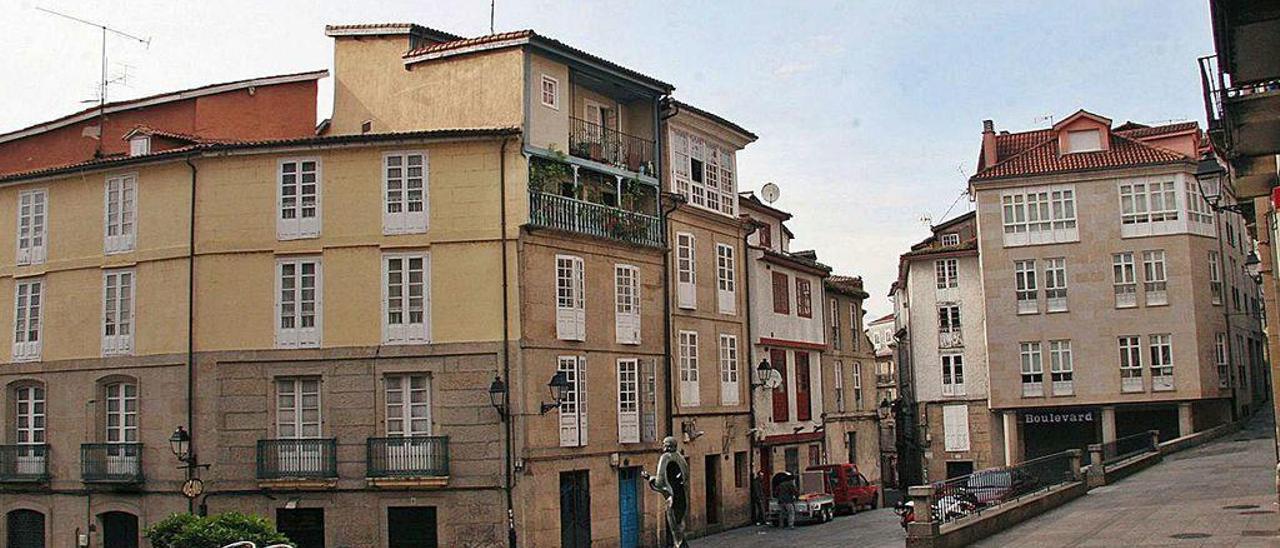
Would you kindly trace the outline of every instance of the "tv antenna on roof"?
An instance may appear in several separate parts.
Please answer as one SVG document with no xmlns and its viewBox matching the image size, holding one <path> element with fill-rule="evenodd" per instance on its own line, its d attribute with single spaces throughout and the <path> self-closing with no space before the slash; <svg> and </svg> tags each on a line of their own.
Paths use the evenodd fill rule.
<svg viewBox="0 0 1280 548">
<path fill-rule="evenodd" d="M 1047 122 L 1051 127 L 1055 122 L 1053 113 L 1047 113 L 1041 116 L 1037 116 L 1033 119 L 1036 123 Z"/>
<path fill-rule="evenodd" d="M 97 140 L 98 138 L 97 153 L 100 154 L 103 135 L 103 121 L 105 113 L 105 104 L 107 100 L 107 87 L 113 83 L 119 83 L 123 79 L 109 80 L 107 73 L 107 34 L 110 33 L 140 43 L 149 48 L 150 38 L 142 38 L 111 27 L 52 10 L 37 6 L 35 9 L 43 12 L 97 28 L 101 30 L 101 76 L 98 95 L 99 111 L 98 116 L 99 122 Z"/>
</svg>

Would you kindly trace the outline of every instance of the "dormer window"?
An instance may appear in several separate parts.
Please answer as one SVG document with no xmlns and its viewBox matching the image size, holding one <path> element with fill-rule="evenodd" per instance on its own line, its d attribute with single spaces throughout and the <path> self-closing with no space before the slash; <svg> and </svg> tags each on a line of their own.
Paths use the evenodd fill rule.
<svg viewBox="0 0 1280 548">
<path fill-rule="evenodd" d="M 946 233 L 941 235 L 940 241 L 943 246 L 952 246 L 960 244 L 959 233 Z"/>
<path fill-rule="evenodd" d="M 151 144 L 150 137 L 145 135 L 141 135 L 133 137 L 129 140 L 130 150 L 130 156 L 136 156 L 148 154 L 151 152 Z"/>
<path fill-rule="evenodd" d="M 1068 148 L 1067 153 L 1093 152 L 1102 150 L 1102 144 L 1100 131 L 1096 129 L 1089 129 L 1091 130 L 1068 131 L 1068 137 L 1067 142 Z"/>
</svg>

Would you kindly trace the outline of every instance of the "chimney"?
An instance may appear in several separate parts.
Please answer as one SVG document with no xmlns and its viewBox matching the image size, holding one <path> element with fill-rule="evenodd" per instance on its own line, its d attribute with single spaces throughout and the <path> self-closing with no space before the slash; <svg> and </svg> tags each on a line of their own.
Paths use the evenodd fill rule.
<svg viewBox="0 0 1280 548">
<path fill-rule="evenodd" d="M 994 129 L 994 122 L 988 119 L 983 121 L 982 148 L 983 167 L 989 167 L 995 164 L 997 161 L 996 137 Z"/>
</svg>

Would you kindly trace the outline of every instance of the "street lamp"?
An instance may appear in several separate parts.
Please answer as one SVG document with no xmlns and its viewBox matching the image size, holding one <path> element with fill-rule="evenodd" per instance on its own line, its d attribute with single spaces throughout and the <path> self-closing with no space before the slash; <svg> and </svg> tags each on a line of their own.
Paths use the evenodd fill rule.
<svg viewBox="0 0 1280 548">
<path fill-rule="evenodd" d="M 1260 283 L 1261 278 L 1261 274 L 1260 270 L 1261 266 L 1261 262 L 1256 252 L 1251 251 L 1243 265 L 1245 274 L 1255 281 L 1255 283 Z"/>
<path fill-rule="evenodd" d="M 488 390 L 491 405 L 497 410 L 498 414 L 505 419 L 507 415 L 507 410 L 505 402 L 505 396 L 507 391 L 507 387 L 504 381 L 496 375 Z"/>
<path fill-rule="evenodd" d="M 548 383 L 548 388 L 553 398 L 553 402 L 542 402 L 540 414 L 545 414 L 551 410 L 559 407 L 571 386 L 564 371 L 557 371 Z"/>
<path fill-rule="evenodd" d="M 762 359 L 756 368 L 757 376 L 756 374 L 757 381 L 752 383 L 752 388 L 759 388 L 764 387 L 769 389 L 773 389 L 779 386 L 781 382 L 781 376 L 780 372 L 773 368 L 766 359 Z"/>
<path fill-rule="evenodd" d="M 1223 198 L 1223 179 L 1227 171 L 1222 167 L 1211 153 L 1206 152 L 1197 163 L 1196 180 L 1201 194 L 1211 209 L 1216 212 L 1228 211 L 1243 215 L 1243 204 L 1220 205 Z"/>
<path fill-rule="evenodd" d="M 189 432 L 185 430 L 183 426 L 178 426 L 169 439 L 171 446 L 171 450 L 181 463 L 188 463 L 191 457 L 190 450 L 190 444 L 191 438 Z"/>
</svg>

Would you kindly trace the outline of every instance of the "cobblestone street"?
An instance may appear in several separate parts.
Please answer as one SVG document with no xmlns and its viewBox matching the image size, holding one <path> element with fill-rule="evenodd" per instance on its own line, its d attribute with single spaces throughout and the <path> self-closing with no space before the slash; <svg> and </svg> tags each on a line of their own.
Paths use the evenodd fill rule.
<svg viewBox="0 0 1280 548">
<path fill-rule="evenodd" d="M 905 542 L 905 535 L 898 523 L 898 518 L 891 509 L 884 508 L 840 517 L 826 524 L 798 525 L 795 530 L 781 529 L 765 526 L 749 526 L 691 541 L 691 545 L 699 547 L 748 548 L 783 547 L 826 548 L 842 547 L 875 548 L 901 548 Z"/>
</svg>

